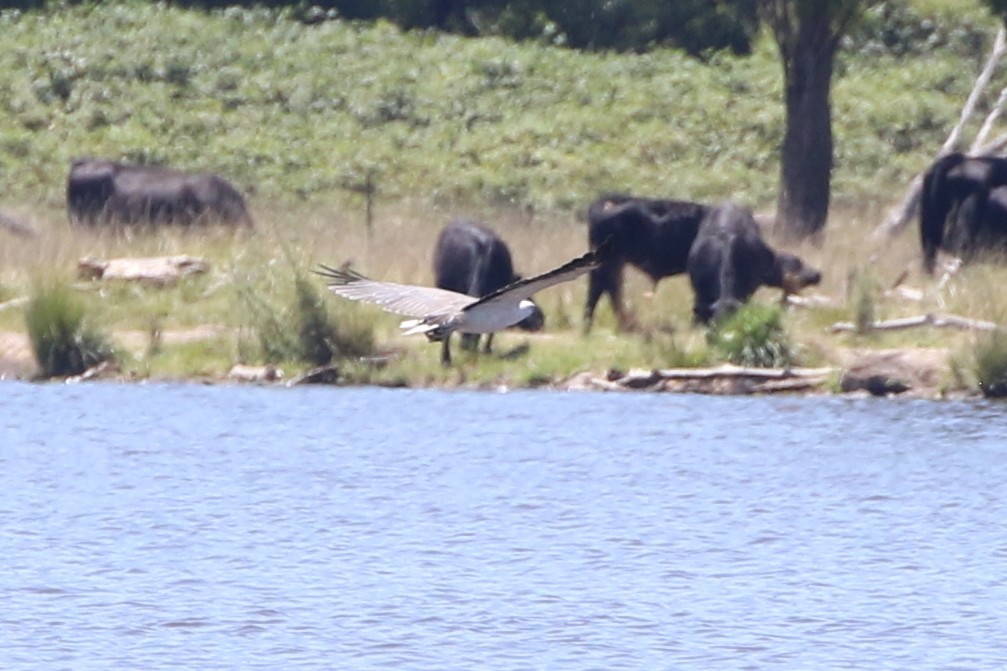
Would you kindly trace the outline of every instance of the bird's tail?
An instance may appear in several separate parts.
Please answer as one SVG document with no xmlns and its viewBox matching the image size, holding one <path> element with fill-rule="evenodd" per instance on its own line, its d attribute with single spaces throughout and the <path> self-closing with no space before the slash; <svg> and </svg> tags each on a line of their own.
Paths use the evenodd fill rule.
<svg viewBox="0 0 1007 671">
<path fill-rule="evenodd" d="M 424 319 L 409 319 L 400 322 L 400 328 L 404 330 L 403 335 L 426 334 L 438 328 L 438 324 L 429 322 Z"/>
</svg>

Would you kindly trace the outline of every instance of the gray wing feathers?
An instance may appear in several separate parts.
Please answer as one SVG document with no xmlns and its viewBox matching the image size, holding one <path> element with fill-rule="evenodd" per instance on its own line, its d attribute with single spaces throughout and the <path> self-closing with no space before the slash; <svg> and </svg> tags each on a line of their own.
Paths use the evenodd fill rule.
<svg viewBox="0 0 1007 671">
<path fill-rule="evenodd" d="M 328 280 L 328 288 L 336 294 L 348 299 L 377 305 L 390 312 L 406 316 L 421 318 L 434 315 L 451 314 L 459 311 L 475 300 L 471 297 L 454 292 L 436 288 L 402 284 L 372 280 L 353 272 L 321 266 L 321 270 L 316 271 Z"/>
<path fill-rule="evenodd" d="M 590 252 L 553 270 L 531 278 L 520 280 L 490 294 L 470 304 L 466 308 L 498 301 L 518 301 L 529 298 L 538 292 L 553 285 L 572 280 L 589 271 L 598 265 L 599 261 L 596 252 Z"/>
</svg>

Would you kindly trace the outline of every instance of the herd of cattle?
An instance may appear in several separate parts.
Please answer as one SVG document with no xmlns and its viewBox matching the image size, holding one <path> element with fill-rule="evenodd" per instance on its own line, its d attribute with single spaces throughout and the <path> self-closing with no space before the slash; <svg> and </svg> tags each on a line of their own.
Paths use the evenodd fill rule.
<svg viewBox="0 0 1007 671">
<path fill-rule="evenodd" d="M 633 265 L 657 283 L 661 278 L 687 273 L 695 295 L 693 314 L 696 323 L 706 323 L 746 302 L 760 285 L 778 287 L 790 294 L 821 281 L 821 274 L 791 254 L 775 250 L 765 242 L 750 211 L 731 203 L 714 206 L 692 202 L 624 196 L 606 196 L 589 205 L 589 248 L 596 249 L 604 243 L 608 249 L 603 263 L 591 271 L 584 316 L 585 330 L 590 328 L 597 303 L 607 293 L 620 328 L 629 328 L 633 321 L 622 304 L 623 266 Z M 67 209 L 71 224 L 84 226 L 162 224 L 193 225 L 212 222 L 251 227 L 253 223 L 242 194 L 227 180 L 212 173 L 196 173 L 96 159 L 81 159 L 73 161 L 67 183 Z M 924 268 L 932 274 L 939 248 L 968 259 L 986 251 L 1007 252 L 1007 158 L 952 153 L 939 159 L 925 173 L 921 195 L 920 232 Z M 459 221 L 449 224 L 438 237 L 433 261 L 437 286 L 475 296 L 484 295 L 517 279 L 507 245 L 491 230 L 474 222 Z M 540 311 L 521 323 L 521 328 L 538 329 L 544 324 Z M 467 335 L 463 344 L 474 349 L 479 336 Z"/>
<path fill-rule="evenodd" d="M 702 324 L 734 310 L 749 299 L 760 286 L 777 287 L 790 294 L 820 282 L 821 274 L 794 255 L 775 250 L 766 243 L 750 210 L 729 202 L 715 207 L 692 202 L 609 195 L 594 202 L 589 209 L 589 246 L 593 251 L 604 247 L 600 264 L 590 271 L 587 303 L 585 310 L 585 331 L 590 329 L 595 308 L 602 295 L 608 295 L 621 328 L 629 328 L 632 322 L 621 301 L 624 265 L 632 264 L 649 276 L 655 284 L 662 278 L 687 272 L 694 292 L 693 320 Z M 439 234 L 434 254 L 435 286 L 477 297 L 485 295 L 517 280 L 508 248 L 499 236 L 479 223 L 461 220 L 449 223 Z M 540 309 L 517 325 L 533 331 L 542 327 L 544 320 Z M 479 336 L 463 335 L 463 347 L 474 348 Z M 448 344 L 445 340 L 442 360 L 449 361 Z"/>
</svg>

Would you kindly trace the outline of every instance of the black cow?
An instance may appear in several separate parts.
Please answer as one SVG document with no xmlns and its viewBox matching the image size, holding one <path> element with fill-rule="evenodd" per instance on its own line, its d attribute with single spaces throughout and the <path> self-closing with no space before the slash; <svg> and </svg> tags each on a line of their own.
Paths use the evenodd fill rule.
<svg viewBox="0 0 1007 671">
<path fill-rule="evenodd" d="M 986 203 L 992 189 L 1007 184 L 1007 159 L 991 156 L 969 156 L 959 153 L 951 153 L 935 161 L 924 175 L 920 207 L 920 231 L 924 268 L 929 273 L 933 272 L 938 249 L 942 249 L 968 257 L 992 241 L 988 236 L 977 235 L 981 226 L 979 222 L 985 215 Z M 1003 240 L 994 235 L 996 245 L 1003 245 Z"/>
<path fill-rule="evenodd" d="M 604 197 L 591 204 L 588 211 L 590 249 L 596 249 L 605 242 L 608 250 L 601 264 L 590 272 L 584 327 L 585 332 L 590 330 L 596 305 L 603 294 L 608 294 L 620 329 L 629 329 L 633 321 L 622 305 L 623 268 L 628 262 L 649 276 L 655 285 L 660 279 L 685 272 L 689 252 L 701 222 L 709 210 L 708 206 L 693 202 L 616 195 Z"/>
<path fill-rule="evenodd" d="M 475 297 L 481 297 L 520 279 L 514 272 L 510 251 L 504 241 L 492 230 L 471 221 L 457 220 L 444 227 L 438 237 L 434 255 L 435 286 Z M 536 307 L 535 312 L 517 324 L 522 330 L 539 331 L 544 325 L 544 314 Z M 475 351 L 479 341 L 479 334 L 462 334 L 462 348 Z M 449 365 L 451 361 L 449 345 L 450 336 L 444 340 L 442 351 L 442 363 Z M 483 350 L 488 354 L 491 350 L 493 333 L 487 335 Z"/>
<path fill-rule="evenodd" d="M 807 266 L 797 257 L 787 253 L 774 251 L 763 239 L 759 228 L 750 210 L 732 203 L 725 203 L 712 209 L 702 223 L 688 257 L 688 273 L 695 296 L 693 312 L 695 321 L 703 324 L 734 311 L 751 297 L 761 285 L 783 288 L 785 294 L 796 293 L 806 286 L 817 284 L 821 281 L 820 272 Z"/>
<path fill-rule="evenodd" d="M 1007 185 L 992 188 L 988 191 L 973 193 L 964 199 L 946 226 L 943 248 L 960 255 L 965 260 L 971 260 L 987 251 L 1002 254 L 1007 251 Z"/>
<path fill-rule="evenodd" d="M 104 222 L 115 225 L 168 223 L 186 225 L 215 222 L 248 226 L 253 226 L 243 197 L 234 186 L 222 177 L 209 173 L 187 173 L 162 167 L 143 166 L 100 159 L 78 159 L 72 162 L 67 184 L 67 205 L 70 223 L 91 226 Z"/>
</svg>

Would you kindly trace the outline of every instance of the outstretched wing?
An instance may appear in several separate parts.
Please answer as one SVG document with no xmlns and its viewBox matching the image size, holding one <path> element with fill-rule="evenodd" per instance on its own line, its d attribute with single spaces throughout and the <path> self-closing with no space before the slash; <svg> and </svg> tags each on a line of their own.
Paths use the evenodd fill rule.
<svg viewBox="0 0 1007 671">
<path fill-rule="evenodd" d="M 496 302 L 516 302 L 528 298 L 545 288 L 564 282 L 572 280 L 589 271 L 600 263 L 599 250 L 593 250 L 568 262 L 560 267 L 534 277 L 519 280 L 470 303 L 464 309 L 468 310 L 478 305 L 480 306 Z"/>
<path fill-rule="evenodd" d="M 437 288 L 402 284 L 372 280 L 350 270 L 343 270 L 321 265 L 315 272 L 325 278 L 329 289 L 336 294 L 351 300 L 379 305 L 386 311 L 406 316 L 421 318 L 436 315 L 452 314 L 461 310 L 474 301 L 472 297 L 462 294 Z"/>
</svg>

